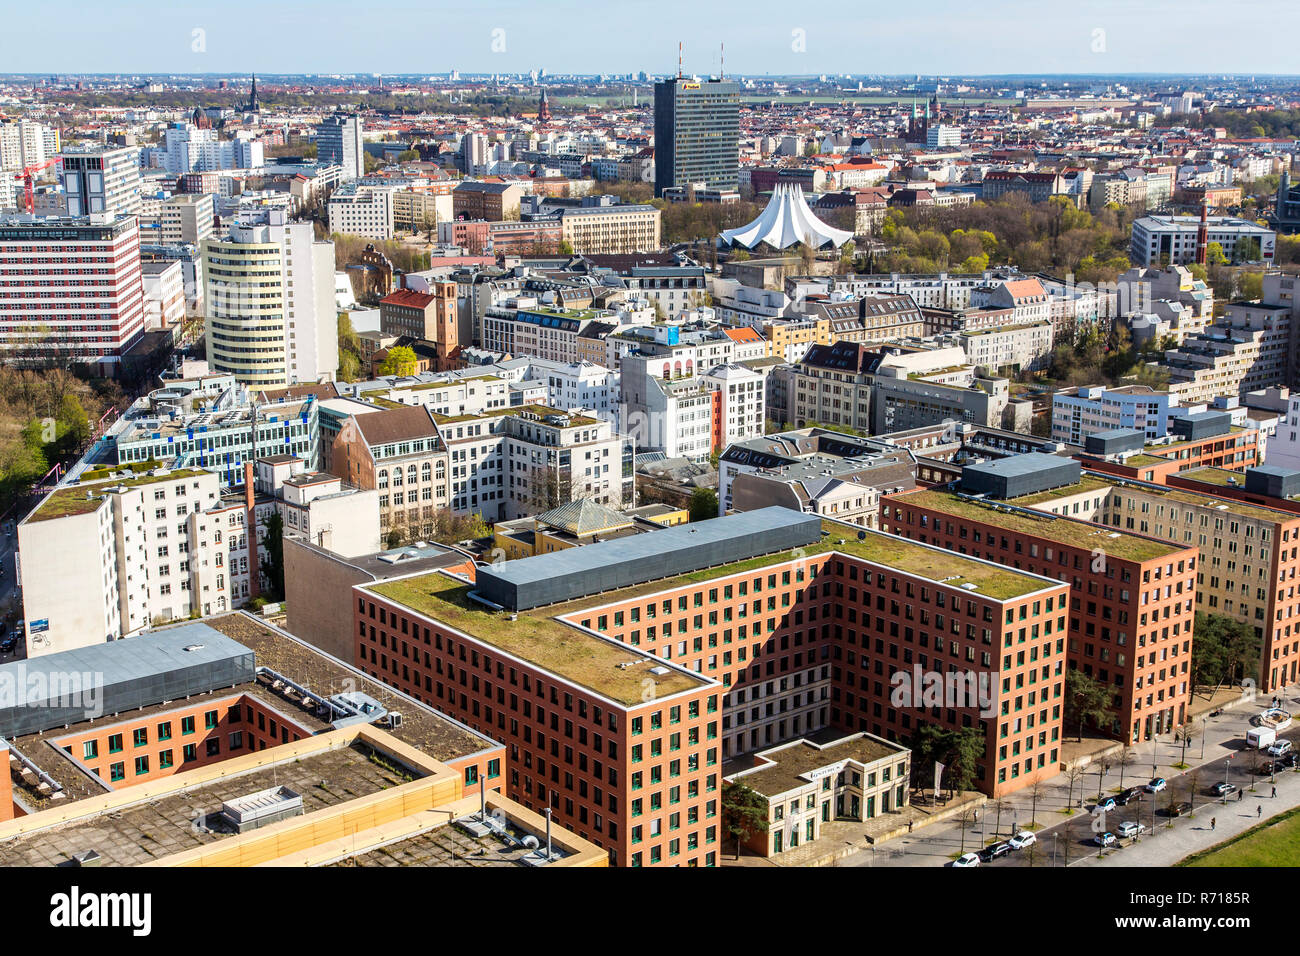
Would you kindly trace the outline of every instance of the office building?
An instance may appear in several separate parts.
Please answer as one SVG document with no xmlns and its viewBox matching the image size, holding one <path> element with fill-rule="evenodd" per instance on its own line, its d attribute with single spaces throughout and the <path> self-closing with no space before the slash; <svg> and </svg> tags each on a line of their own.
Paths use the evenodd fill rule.
<svg viewBox="0 0 1300 956">
<path fill-rule="evenodd" d="M 336 114 L 324 118 L 316 128 L 317 158 L 319 163 L 336 165 L 341 168 L 341 182 L 363 177 L 365 173 L 364 159 L 363 122 L 359 115 Z"/>
<path fill-rule="evenodd" d="M 86 363 L 102 374 L 111 374 L 121 356 L 144 333 L 144 298 L 137 219 L 131 216 L 102 213 L 83 217 L 35 217 L 23 214 L 0 216 L 0 352 L 11 362 L 30 367 Z"/>
<path fill-rule="evenodd" d="M 136 147 L 114 147 L 81 146 L 65 149 L 59 160 L 59 175 L 66 197 L 66 207 L 69 216 L 78 217 L 96 213 L 138 216 L 141 212 L 141 189 L 139 151 Z"/>
<path fill-rule="evenodd" d="M 655 83 L 655 196 L 662 196 L 665 189 L 703 183 L 708 188 L 735 190 L 739 188 L 739 84 L 720 79 L 696 80 L 680 76 Z"/>
<path fill-rule="evenodd" d="M 160 214 L 160 245 L 200 245 L 212 236 L 214 219 L 214 201 L 211 194 L 179 193 L 162 200 Z"/>
</svg>

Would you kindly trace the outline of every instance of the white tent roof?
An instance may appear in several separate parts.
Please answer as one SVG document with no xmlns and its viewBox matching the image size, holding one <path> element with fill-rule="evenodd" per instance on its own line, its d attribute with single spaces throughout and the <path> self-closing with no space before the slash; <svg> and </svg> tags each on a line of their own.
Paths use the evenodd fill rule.
<svg viewBox="0 0 1300 956">
<path fill-rule="evenodd" d="M 719 244 L 725 246 L 736 245 L 751 249 L 764 242 L 776 250 L 784 249 L 809 239 L 814 248 L 823 248 L 829 245 L 837 249 L 853 237 L 853 233 L 830 227 L 817 218 L 807 204 L 802 188 L 796 184 L 778 184 L 770 201 L 758 218 L 743 227 L 723 232 L 719 238 Z"/>
</svg>

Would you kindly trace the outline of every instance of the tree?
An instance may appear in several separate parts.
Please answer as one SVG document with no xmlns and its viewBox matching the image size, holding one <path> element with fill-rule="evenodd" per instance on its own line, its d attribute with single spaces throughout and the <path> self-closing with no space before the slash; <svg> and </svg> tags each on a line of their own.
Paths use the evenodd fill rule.
<svg viewBox="0 0 1300 956">
<path fill-rule="evenodd" d="M 1120 772 L 1119 787 L 1123 788 L 1125 768 L 1135 760 L 1130 744 L 1125 743 L 1120 752 L 1117 762 Z"/>
<path fill-rule="evenodd" d="M 1206 260 L 1208 265 L 1213 266 L 1219 266 L 1227 263 L 1227 258 L 1220 243 L 1216 242 L 1210 242 L 1206 249 Z"/>
<path fill-rule="evenodd" d="M 689 521 L 694 522 L 718 517 L 718 496 L 715 490 L 707 488 L 696 488 L 692 494 L 689 505 Z"/>
<path fill-rule="evenodd" d="M 1035 780 L 1030 789 L 1031 801 L 1031 828 L 1036 828 L 1036 809 L 1038 801 L 1045 795 L 1045 789 L 1041 780 Z"/>
<path fill-rule="evenodd" d="M 270 591 L 278 598 L 282 598 L 284 593 L 283 536 L 283 518 L 277 510 L 267 515 L 263 523 L 264 533 L 263 542 L 266 548 L 267 554 L 264 570 Z"/>
<path fill-rule="evenodd" d="M 759 833 L 765 833 L 769 830 L 768 816 L 769 810 L 766 798 L 740 782 L 724 781 L 722 796 L 723 823 L 728 833 L 736 839 L 736 859 L 739 859 L 742 842 Z"/>
<path fill-rule="evenodd" d="M 1075 785 L 1080 781 L 1084 773 L 1083 768 L 1077 765 L 1071 765 L 1066 772 L 1067 780 L 1069 785 L 1066 808 L 1067 812 L 1072 812 L 1073 806 L 1073 793 Z"/>
<path fill-rule="evenodd" d="M 1099 725 L 1109 716 L 1110 693 L 1105 686 L 1095 679 L 1077 669 L 1069 669 L 1066 675 L 1065 711 L 1064 716 L 1066 724 L 1074 724 L 1081 743 L 1084 725 L 1089 722 Z"/>
<path fill-rule="evenodd" d="M 393 346 L 387 350 L 387 354 L 380 368 L 380 375 L 397 376 L 410 376 L 415 374 L 418 368 L 418 361 L 412 348 L 405 346 Z"/>
<path fill-rule="evenodd" d="M 351 322 L 349 312 L 339 312 L 337 326 L 339 365 L 339 380 L 346 382 L 356 381 L 360 377 L 361 367 L 359 338 Z"/>
</svg>

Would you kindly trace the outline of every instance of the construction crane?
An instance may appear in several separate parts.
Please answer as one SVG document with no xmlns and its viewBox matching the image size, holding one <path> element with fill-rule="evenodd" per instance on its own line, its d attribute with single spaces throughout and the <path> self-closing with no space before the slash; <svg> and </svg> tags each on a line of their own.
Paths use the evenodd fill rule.
<svg viewBox="0 0 1300 956">
<path fill-rule="evenodd" d="M 37 172 L 54 165 L 58 162 L 58 156 L 42 163 L 24 167 L 15 179 L 22 179 L 24 183 L 24 203 L 25 211 L 30 214 L 34 212 L 34 206 L 33 173 Z"/>
</svg>

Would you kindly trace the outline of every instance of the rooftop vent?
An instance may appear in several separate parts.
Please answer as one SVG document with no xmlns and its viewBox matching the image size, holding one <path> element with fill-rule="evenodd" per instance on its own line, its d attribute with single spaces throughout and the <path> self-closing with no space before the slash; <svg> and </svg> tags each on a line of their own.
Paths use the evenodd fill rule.
<svg viewBox="0 0 1300 956">
<path fill-rule="evenodd" d="M 183 650 L 187 652 L 194 652 L 202 649 L 205 645 L 201 643 L 197 643 L 183 646 Z"/>
<path fill-rule="evenodd" d="M 657 665 L 649 669 L 650 673 L 660 677 L 670 673 L 670 669 L 661 665 Z"/>
</svg>

